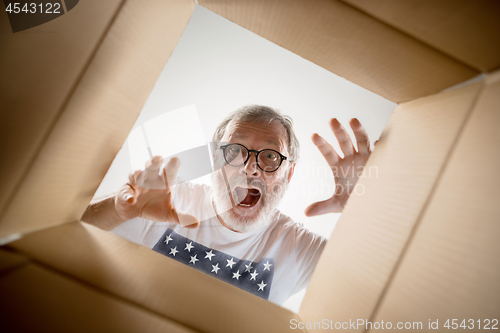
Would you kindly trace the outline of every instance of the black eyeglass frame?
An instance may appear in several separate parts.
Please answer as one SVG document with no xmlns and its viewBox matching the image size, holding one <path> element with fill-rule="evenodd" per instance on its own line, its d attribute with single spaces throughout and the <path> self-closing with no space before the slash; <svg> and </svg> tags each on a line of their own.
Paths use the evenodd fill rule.
<svg viewBox="0 0 500 333">
<path fill-rule="evenodd" d="M 286 160 L 290 162 L 294 162 L 293 161 L 279 152 L 275 150 L 271 149 L 264 149 L 259 151 L 255 150 L 251 150 L 244 146 L 244 145 L 236 143 L 232 143 L 218 147 L 223 150 L 223 154 L 225 162 L 229 165 L 233 166 L 234 167 L 239 167 L 246 164 L 247 162 L 250 158 L 250 153 L 253 152 L 255 153 L 256 163 L 259 168 L 260 169 L 265 172 L 271 173 L 277 171 L 281 166 L 284 160 Z M 265 170 L 259 165 L 258 158 L 259 154 L 263 152 L 264 151 L 272 151 L 276 153 L 280 156 L 280 162 L 278 166 L 274 170 L 270 171 Z M 230 146 L 239 146 L 247 150 L 248 154 L 246 159 L 242 164 L 238 165 L 234 165 L 228 162 L 226 156 L 226 149 Z"/>
</svg>

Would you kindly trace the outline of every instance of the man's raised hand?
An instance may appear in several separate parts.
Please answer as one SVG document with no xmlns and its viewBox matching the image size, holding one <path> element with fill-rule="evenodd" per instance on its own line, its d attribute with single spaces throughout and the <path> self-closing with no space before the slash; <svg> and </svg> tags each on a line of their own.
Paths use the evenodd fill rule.
<svg viewBox="0 0 500 333">
<path fill-rule="evenodd" d="M 178 223 L 189 228 L 194 228 L 198 226 L 199 222 L 197 218 L 192 215 L 176 210 L 171 201 L 172 189 L 180 163 L 179 158 L 172 158 L 167 164 L 165 168 L 162 168 L 163 160 L 160 156 L 155 156 L 152 161 L 147 162 L 145 170 L 135 172 L 129 176 L 129 182 L 123 186 L 115 197 L 115 210 L 117 215 L 121 218 L 127 220 L 138 217 L 158 222 L 173 222 Z"/>
<path fill-rule="evenodd" d="M 336 118 L 330 120 L 329 125 L 338 141 L 344 155 L 343 159 L 339 156 L 332 146 L 316 133 L 312 135 L 312 140 L 326 160 L 332 170 L 334 177 L 336 186 L 333 196 L 329 199 L 311 204 L 305 211 L 305 216 L 314 216 L 329 213 L 341 213 L 358 179 L 358 175 L 364 167 L 371 153 L 369 138 L 364 128 L 356 118 L 351 119 L 349 123 L 354 133 L 358 150 L 356 151 L 355 147 L 344 127 L 340 124 Z"/>
</svg>

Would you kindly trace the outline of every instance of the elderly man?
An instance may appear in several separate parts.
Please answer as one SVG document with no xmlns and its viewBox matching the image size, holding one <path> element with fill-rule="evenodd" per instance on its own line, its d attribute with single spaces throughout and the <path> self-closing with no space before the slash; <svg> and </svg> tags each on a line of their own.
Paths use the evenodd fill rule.
<svg viewBox="0 0 500 333">
<path fill-rule="evenodd" d="M 299 151 L 299 144 L 293 130 L 291 120 L 274 109 L 264 106 L 253 105 L 239 109 L 228 116 L 216 129 L 213 140 L 216 144 L 213 154 L 216 171 L 212 173 L 212 187 L 183 183 L 171 188 L 180 164 L 178 159 L 173 159 L 162 169 L 163 160 L 160 156 L 152 159 L 144 171 L 138 171 L 129 177 L 129 181 L 116 195 L 89 205 L 82 220 L 120 235 L 134 242 L 148 246 L 170 258 L 181 262 L 258 296 L 279 304 L 284 303 L 289 297 L 307 286 L 326 241 L 323 237 L 310 232 L 276 209 L 293 175 Z M 345 130 L 336 119 L 331 119 L 330 125 L 345 156 L 341 159 L 332 147 L 316 133 L 311 138 L 333 170 L 337 189 L 330 199 L 310 205 L 306 210 L 306 215 L 310 216 L 334 212 L 341 212 L 356 182 L 359 169 L 365 165 L 370 153 L 370 146 L 366 132 L 355 118 L 350 123 L 357 141 L 357 152 Z M 355 168 L 356 172 L 350 172 L 349 168 Z"/>
</svg>

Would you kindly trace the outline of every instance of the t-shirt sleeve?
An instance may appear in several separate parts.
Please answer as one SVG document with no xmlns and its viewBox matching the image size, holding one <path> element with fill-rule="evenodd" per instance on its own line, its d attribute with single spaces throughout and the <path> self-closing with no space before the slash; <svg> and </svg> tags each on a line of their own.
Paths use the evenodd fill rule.
<svg viewBox="0 0 500 333">
<path fill-rule="evenodd" d="M 318 263 L 320 256 L 326 244 L 327 239 L 299 225 L 295 226 L 296 256 L 296 262 L 298 266 L 298 274 L 297 283 L 293 293 L 294 294 L 306 288 L 311 278 L 317 263 Z"/>
</svg>

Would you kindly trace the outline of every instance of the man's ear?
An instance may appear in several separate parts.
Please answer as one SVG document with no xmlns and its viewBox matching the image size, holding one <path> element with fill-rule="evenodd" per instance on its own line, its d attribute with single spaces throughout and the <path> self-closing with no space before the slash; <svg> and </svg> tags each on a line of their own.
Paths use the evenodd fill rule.
<svg viewBox="0 0 500 333">
<path fill-rule="evenodd" d="M 290 168 L 288 174 L 288 183 L 290 182 L 292 177 L 294 173 L 294 168 L 295 170 L 296 163 L 294 162 Z"/>
</svg>

